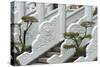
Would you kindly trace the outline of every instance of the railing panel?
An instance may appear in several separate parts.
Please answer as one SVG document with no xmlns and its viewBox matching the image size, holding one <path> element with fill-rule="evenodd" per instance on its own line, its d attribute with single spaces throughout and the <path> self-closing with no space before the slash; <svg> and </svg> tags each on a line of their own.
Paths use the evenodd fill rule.
<svg viewBox="0 0 100 67">
<path fill-rule="evenodd" d="M 29 63 L 37 58 L 42 54 L 48 50 L 49 49 L 56 45 L 59 41 L 60 37 L 59 39 L 59 26 L 58 21 L 59 23 L 59 18 L 57 17 L 59 15 L 54 16 L 50 21 L 46 21 L 42 23 L 39 27 L 39 33 L 34 41 L 33 40 L 32 47 L 32 52 L 30 53 L 25 52 L 19 56 L 17 58 L 18 62 L 19 61 L 21 65 L 25 65 Z"/>
</svg>

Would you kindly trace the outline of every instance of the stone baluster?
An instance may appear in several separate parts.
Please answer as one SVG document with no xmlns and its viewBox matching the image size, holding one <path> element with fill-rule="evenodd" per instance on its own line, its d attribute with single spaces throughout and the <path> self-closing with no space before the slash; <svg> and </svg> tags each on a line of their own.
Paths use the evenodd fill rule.
<svg viewBox="0 0 100 67">
<path fill-rule="evenodd" d="M 44 3 L 37 3 L 37 7 L 38 17 L 39 23 L 43 22 L 45 18 L 44 19 L 45 15 L 45 7 Z"/>
<path fill-rule="evenodd" d="M 70 9 L 71 5 L 70 6 L 69 4 L 65 6 L 67 7 L 65 8 Z"/>
<path fill-rule="evenodd" d="M 20 21 L 21 17 L 24 16 L 25 13 L 23 12 L 25 12 L 24 9 L 25 11 L 24 7 L 25 9 L 24 4 L 25 6 L 24 2 L 14 2 L 14 23 L 18 23 L 16 22 Z"/>
<path fill-rule="evenodd" d="M 58 7 L 58 12 L 60 16 L 59 18 L 60 28 L 60 40 L 63 40 L 64 38 L 63 33 L 64 35 L 65 30 L 65 26 L 66 26 L 65 22 L 66 14 L 66 5 L 64 4 L 59 4 Z"/>
<path fill-rule="evenodd" d="M 86 21 L 92 21 L 93 15 L 92 6 L 85 6 L 85 11 Z M 92 28 L 87 28 L 90 29 L 90 30 L 86 33 L 91 34 L 92 30 Z"/>
<path fill-rule="evenodd" d="M 92 6 L 85 6 L 85 10 L 86 20 L 88 21 L 92 21 L 92 16 L 93 18 L 92 13 L 93 15 L 92 10 Z"/>
</svg>

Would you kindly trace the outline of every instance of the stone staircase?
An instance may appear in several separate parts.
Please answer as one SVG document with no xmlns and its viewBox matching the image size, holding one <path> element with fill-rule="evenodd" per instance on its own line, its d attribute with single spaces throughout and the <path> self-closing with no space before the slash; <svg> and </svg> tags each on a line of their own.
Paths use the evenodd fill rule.
<svg viewBox="0 0 100 67">
<path fill-rule="evenodd" d="M 73 62 L 80 57 L 78 56 L 76 56 L 75 54 L 66 61 L 63 63 L 68 63 Z"/>
<path fill-rule="evenodd" d="M 58 55 L 60 54 L 60 47 L 61 45 L 64 41 L 65 40 L 61 41 L 55 46 L 47 51 L 43 54 L 33 61 L 29 63 L 29 65 L 34 64 L 48 64 L 47 61 L 48 58 L 55 54 Z"/>
</svg>

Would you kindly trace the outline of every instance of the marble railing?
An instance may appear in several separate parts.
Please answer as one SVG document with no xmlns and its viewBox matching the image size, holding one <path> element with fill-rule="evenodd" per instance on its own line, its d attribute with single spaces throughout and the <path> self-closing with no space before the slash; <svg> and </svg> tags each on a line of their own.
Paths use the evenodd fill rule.
<svg viewBox="0 0 100 67">
<path fill-rule="evenodd" d="M 71 9 L 66 10 L 67 14 L 66 16 L 66 20 L 68 16 L 70 19 L 70 14 L 72 17 L 75 13 L 75 15 L 80 13 L 81 12 L 82 14 L 84 11 L 84 7 L 81 7 L 81 8 L 73 10 Z M 51 11 L 45 15 L 45 20 L 49 20 L 58 13 L 58 8 L 55 9 Z M 37 14 L 36 9 L 35 7 L 34 11 L 33 11 L 30 13 L 26 15 L 36 16 L 34 17 L 38 18 L 38 12 Z M 34 15 L 34 13 L 35 13 L 35 14 Z M 83 11 L 83 12 L 82 12 L 82 11 Z"/>
<path fill-rule="evenodd" d="M 57 14 L 56 16 L 52 17 L 53 18 L 49 21 L 46 21 L 40 24 L 39 29 L 39 33 L 34 41 L 33 40 L 32 47 L 32 52 L 31 53 L 25 52 L 17 57 L 17 59 L 21 65 L 25 65 L 29 63 L 37 58 L 42 54 L 48 50 L 49 49 L 53 47 L 58 43 L 60 38 L 59 37 L 59 22 L 58 24 L 59 20 L 59 17 L 56 17 L 59 15 Z"/>
<path fill-rule="evenodd" d="M 38 28 L 40 24 L 39 23 L 33 23 L 29 30 L 26 38 L 26 43 L 27 45 L 31 45 L 32 41 L 36 39 L 36 37 L 38 35 L 39 32 L 38 32 Z M 83 13 L 84 13 L 84 8 L 80 8 L 75 11 L 75 12 L 72 13 L 73 14 L 67 15 L 67 17 L 66 17 L 66 29 L 67 27 L 70 23 L 75 23 L 75 21 L 77 21 L 81 16 L 83 16 Z M 55 16 L 57 13 L 53 12 L 55 10 L 51 11 L 51 14 L 52 16 L 48 18 L 47 18 L 47 21 L 48 21 L 48 19 L 52 18 L 53 16 Z M 38 15 L 37 12 L 34 14 L 35 17 L 38 17 Z M 22 31 L 25 28 L 25 26 L 22 27 Z M 57 15 L 57 18 L 59 17 L 59 15 Z M 30 16 L 33 16 L 33 15 L 30 15 Z M 70 23 L 69 23 L 69 20 L 70 20 Z M 54 13 L 54 15 L 52 15 Z M 78 17 L 76 17 L 77 15 Z M 72 19 L 74 19 L 72 20 Z M 52 12 L 53 12 L 53 13 Z M 82 13 L 82 14 L 81 14 Z M 50 16 L 50 15 L 49 16 Z M 71 15 L 71 16 L 70 15 Z M 79 15 L 79 16 L 78 15 Z M 76 17 L 76 18 L 75 18 Z M 23 32 L 22 33 L 23 33 Z"/>
<path fill-rule="evenodd" d="M 59 29 L 59 14 L 57 14 L 57 15 L 52 17 L 49 21 L 46 21 L 40 24 L 39 29 L 39 35 L 38 33 L 35 40 L 33 40 L 32 47 L 32 52 L 31 53 L 25 52 L 17 57 L 17 59 L 21 65 L 25 65 L 29 63 L 37 58 L 49 49 L 56 45 L 59 41 L 60 39 L 59 34 L 60 36 Z M 75 54 L 75 49 L 68 49 L 70 50 L 64 49 L 61 47 L 61 54 L 59 55 L 54 56 L 50 57 L 47 61 L 49 63 L 54 63 L 52 62 L 56 63 L 57 62 L 58 63 L 61 62 L 59 63 L 63 62 L 72 56 L 73 56 L 74 52 Z M 82 10 L 82 12 L 84 12 L 84 7 L 83 10 L 82 9 L 80 10 L 75 12 L 76 13 L 72 15 L 78 15 L 76 14 L 81 15 L 79 14 L 81 10 Z M 57 61 L 55 62 L 53 61 L 55 58 L 55 56 Z M 68 31 L 71 31 L 69 28 Z M 80 21 L 83 20 L 82 18 Z M 71 52 L 71 54 L 68 53 Z M 53 60 L 51 60 L 52 58 Z"/>
<path fill-rule="evenodd" d="M 66 61 L 74 55 L 75 52 L 76 52 L 74 48 L 71 48 L 71 49 L 66 49 L 62 47 L 66 44 L 71 44 L 71 43 L 74 43 L 72 40 L 69 40 L 67 39 L 64 41 L 64 43 L 61 45 L 61 47 L 60 47 L 60 55 L 54 55 L 49 58 L 47 61 L 48 63 L 53 64 L 53 63 L 62 63 Z M 79 21 L 77 21 L 77 23 L 73 23 L 71 25 L 69 25 L 69 27 L 67 28 L 67 32 L 78 32 L 81 33 L 81 35 L 84 35 L 84 32 L 85 31 L 84 28 L 80 26 L 80 24 L 79 23 L 85 20 L 86 16 L 83 16 Z M 90 41 L 90 39 L 84 39 L 83 42 L 81 43 L 81 45 L 84 45 Z M 91 32 L 91 28 L 90 29 L 88 29 L 88 33 L 90 33 Z M 97 18 L 96 17 L 93 17 L 93 20 L 97 20 Z M 82 58 L 76 61 L 80 61 Z M 90 60 L 91 58 L 94 58 L 90 56 Z M 91 49 L 90 47 L 89 49 Z M 96 49 L 96 48 L 93 48 Z M 88 48 L 87 49 L 88 50 Z M 96 51 L 94 53 L 96 52 Z M 94 29 L 93 29 L 94 30 Z M 94 46 L 95 47 L 95 46 Z M 95 57 L 95 56 L 94 56 Z M 89 57 L 88 57 L 89 58 Z M 93 60 L 93 59 L 92 60 Z"/>
</svg>

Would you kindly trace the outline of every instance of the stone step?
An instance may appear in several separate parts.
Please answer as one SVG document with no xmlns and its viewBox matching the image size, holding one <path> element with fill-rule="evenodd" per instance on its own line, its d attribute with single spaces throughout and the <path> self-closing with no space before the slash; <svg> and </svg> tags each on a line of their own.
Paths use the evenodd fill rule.
<svg viewBox="0 0 100 67">
<path fill-rule="evenodd" d="M 32 64 L 37 65 L 46 64 L 44 63 L 40 63 L 36 62 L 38 63 L 34 63 Z"/>
<path fill-rule="evenodd" d="M 60 52 L 60 47 L 56 47 L 52 49 L 52 50 L 56 52 Z"/>
<path fill-rule="evenodd" d="M 58 55 L 61 53 L 59 52 L 47 52 L 46 55 L 48 57 L 50 57 L 55 54 Z"/>
<path fill-rule="evenodd" d="M 78 57 L 74 57 L 74 56 L 70 58 L 65 62 L 69 63 L 67 62 L 74 62 L 77 58 L 78 60 Z"/>
<path fill-rule="evenodd" d="M 47 63 L 47 59 L 49 58 L 39 58 L 38 61 L 38 63 Z"/>
</svg>

